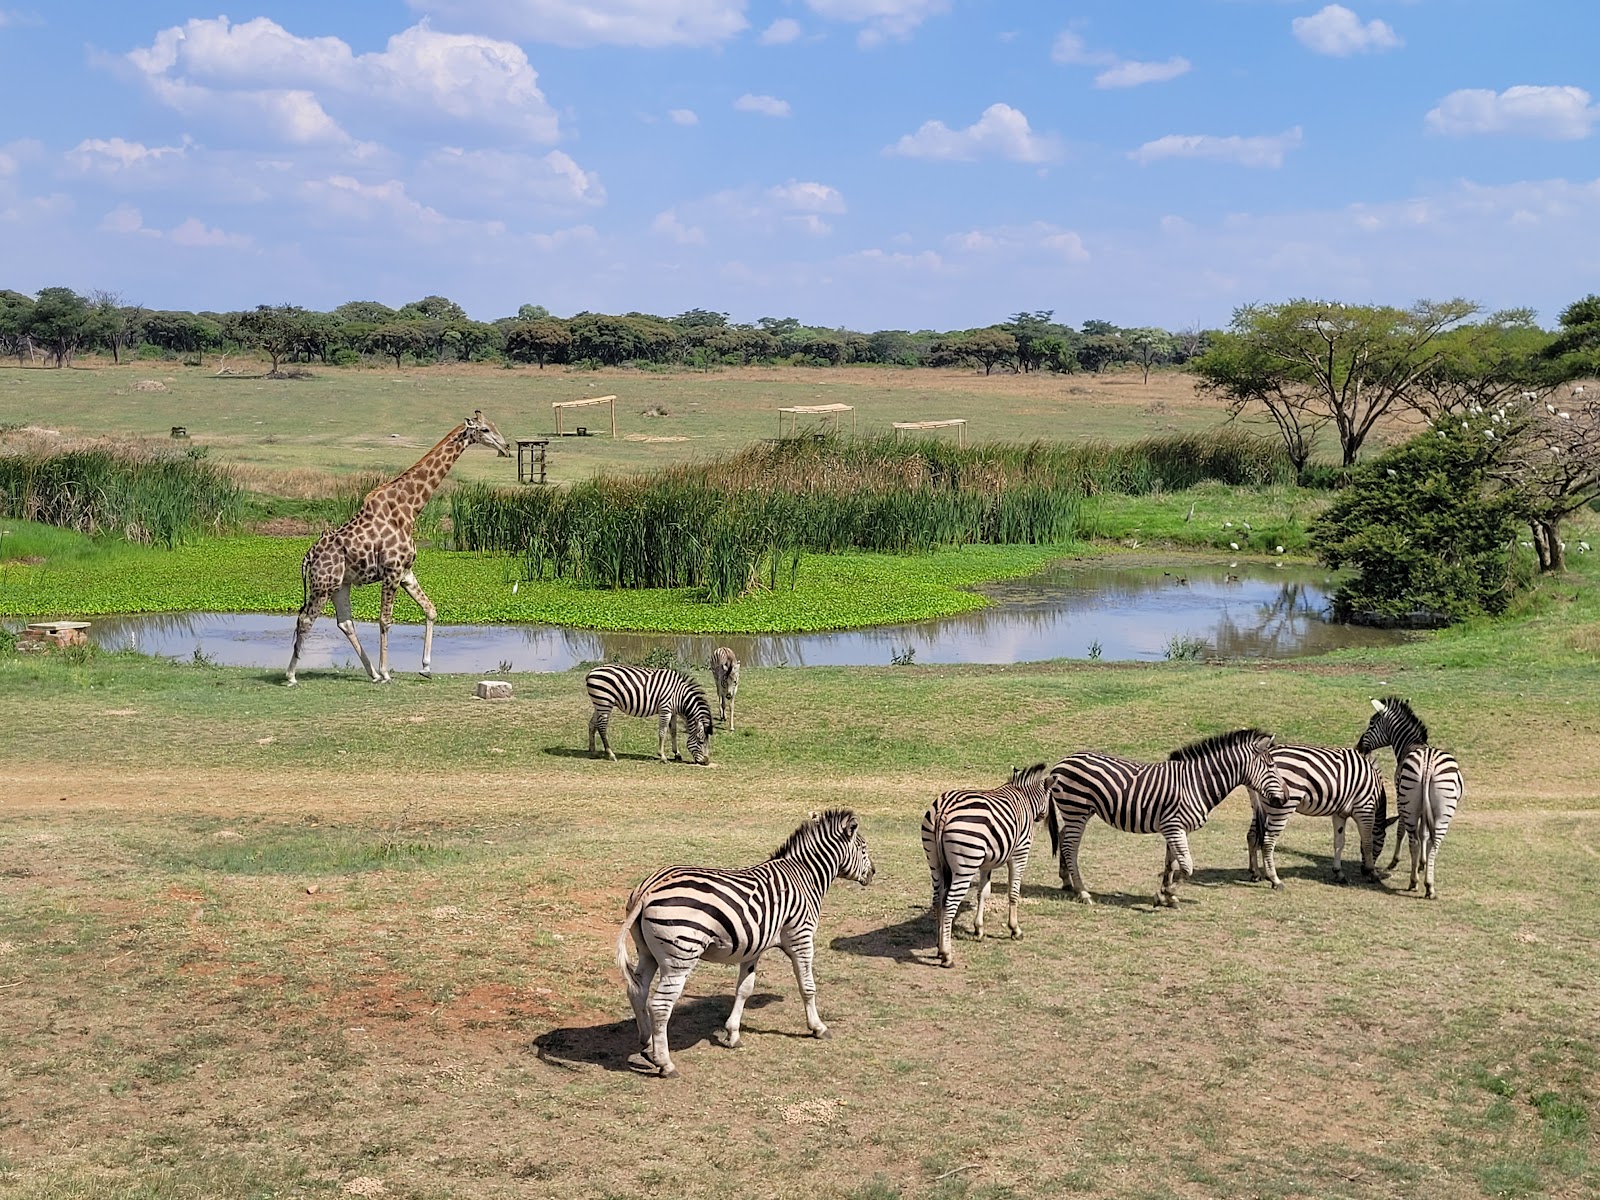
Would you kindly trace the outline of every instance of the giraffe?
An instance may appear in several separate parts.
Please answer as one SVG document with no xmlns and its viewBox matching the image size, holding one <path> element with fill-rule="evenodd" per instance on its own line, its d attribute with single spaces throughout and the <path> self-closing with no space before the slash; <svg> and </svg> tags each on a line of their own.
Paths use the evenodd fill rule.
<svg viewBox="0 0 1600 1200">
<path fill-rule="evenodd" d="M 347 637 L 373 682 L 389 682 L 388 637 L 396 594 L 401 588 L 418 604 L 426 618 L 421 674 L 429 675 L 436 608 L 421 588 L 412 569 L 417 554 L 411 531 L 423 507 L 467 447 L 477 442 L 494 448 L 503 458 L 510 455 L 509 445 L 478 410 L 443 438 L 409 470 L 367 494 L 357 514 L 339 528 L 322 535 L 307 552 L 302 563 L 303 593 L 286 685 L 296 685 L 296 670 L 305 637 L 331 597 L 339 630 Z M 350 604 L 351 587 L 377 582 L 382 586 L 379 659 L 376 670 L 357 639 Z"/>
</svg>

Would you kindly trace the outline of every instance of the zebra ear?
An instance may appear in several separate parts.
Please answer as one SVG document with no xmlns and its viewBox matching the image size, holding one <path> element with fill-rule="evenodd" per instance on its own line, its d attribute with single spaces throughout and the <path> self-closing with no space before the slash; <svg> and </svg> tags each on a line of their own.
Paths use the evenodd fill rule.
<svg viewBox="0 0 1600 1200">
<path fill-rule="evenodd" d="M 808 816 L 808 820 L 813 821 L 818 820 L 822 814 L 821 814 L 820 810 L 811 810 Z"/>
<path fill-rule="evenodd" d="M 1375 711 L 1380 714 L 1385 712 L 1385 707 L 1382 702 L 1375 698 L 1371 699 L 1371 703 Z"/>
<path fill-rule="evenodd" d="M 848 812 L 845 817 L 842 828 L 846 835 L 853 835 L 859 830 L 859 822 L 858 818 L 854 812 Z"/>
</svg>

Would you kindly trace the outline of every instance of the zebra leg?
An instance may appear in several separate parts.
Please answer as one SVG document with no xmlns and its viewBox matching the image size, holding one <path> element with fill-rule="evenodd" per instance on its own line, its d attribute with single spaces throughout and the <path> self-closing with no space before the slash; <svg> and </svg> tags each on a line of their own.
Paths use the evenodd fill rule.
<svg viewBox="0 0 1600 1200">
<path fill-rule="evenodd" d="M 1276 843 L 1287 823 L 1286 816 L 1281 823 L 1269 819 L 1262 835 L 1262 856 L 1264 876 L 1271 884 L 1272 890 L 1283 890 L 1284 886 L 1276 870 L 1275 853 Z"/>
<path fill-rule="evenodd" d="M 740 973 L 732 1009 L 723 1029 L 717 1034 L 717 1039 L 724 1047 L 737 1048 L 740 1044 L 740 1028 L 743 1009 L 755 986 L 755 975 L 758 958 L 740 964 Z"/>
<path fill-rule="evenodd" d="M 1073 812 L 1059 822 L 1060 852 L 1059 873 L 1064 888 L 1072 892 L 1075 899 L 1089 905 L 1095 903 L 1084 885 L 1079 870 L 1078 861 L 1081 842 L 1090 813 Z"/>
<path fill-rule="evenodd" d="M 647 1004 L 650 989 L 658 968 L 658 963 L 649 947 L 635 929 L 633 939 L 638 955 L 637 963 L 625 973 L 625 984 L 636 1021 L 641 1055 L 647 1053 L 650 1045 L 652 1030 Z"/>
<path fill-rule="evenodd" d="M 791 961 L 797 983 L 805 1000 L 807 1024 L 812 1036 L 821 1039 L 830 1038 L 830 1033 L 818 1014 L 816 1002 L 816 989 L 813 973 L 813 937 L 808 933 L 792 942 L 786 941 L 781 945 Z"/>
<path fill-rule="evenodd" d="M 1017 850 L 1008 864 L 1008 927 L 1013 940 L 1021 940 L 1022 934 L 1019 919 L 1020 896 L 1023 873 L 1027 864 L 1028 853 L 1025 848 Z"/>
<path fill-rule="evenodd" d="M 664 1079 L 677 1075 L 676 1069 L 670 1058 L 667 1035 L 668 1025 L 673 1010 L 683 991 L 692 968 L 668 968 L 663 964 L 657 973 L 649 1003 L 651 1026 L 651 1039 L 648 1057 Z"/>
<path fill-rule="evenodd" d="M 609 744 L 608 733 L 609 708 L 603 709 L 596 707 L 591 716 L 589 726 L 589 753 L 594 754 L 595 736 L 597 731 L 609 761 L 616 761 L 616 757 Z"/>
<path fill-rule="evenodd" d="M 1255 815 L 1260 803 L 1254 792 L 1252 792 L 1252 821 L 1248 827 L 1246 836 L 1249 878 L 1253 882 L 1260 882 L 1264 877 L 1264 858 Z"/>
<path fill-rule="evenodd" d="M 1421 833 L 1420 829 L 1413 827 L 1409 836 L 1411 872 L 1407 890 L 1415 891 L 1417 887 L 1422 854 Z"/>
<path fill-rule="evenodd" d="M 676 733 L 670 710 L 659 714 L 658 725 L 658 755 L 662 763 L 667 763 L 666 748 L 668 730 L 672 728 L 674 751 L 674 757 L 677 758 Z"/>
<path fill-rule="evenodd" d="M 978 879 L 979 887 L 975 904 L 974 921 L 973 931 L 975 939 L 981 941 L 983 937 L 985 910 L 985 905 L 991 894 L 991 884 L 990 873 L 992 868 L 980 869 Z"/>
<path fill-rule="evenodd" d="M 1342 884 L 1347 882 L 1343 867 L 1343 854 L 1346 837 L 1346 817 L 1335 814 L 1332 818 L 1333 832 L 1333 881 Z"/>
<path fill-rule="evenodd" d="M 1364 815 L 1356 814 L 1355 818 L 1362 859 L 1362 874 L 1364 879 L 1370 880 L 1376 876 L 1376 855 L 1374 850 L 1376 834 L 1374 812 L 1369 812 Z"/>
<path fill-rule="evenodd" d="M 1176 882 L 1178 877 L 1189 878 L 1193 872 L 1193 863 L 1184 829 L 1178 828 L 1164 831 L 1167 843 L 1167 865 L 1163 875 L 1162 888 L 1157 897 L 1158 904 L 1164 904 L 1168 907 L 1177 907 Z"/>
<path fill-rule="evenodd" d="M 1426 839 L 1425 858 L 1424 893 L 1426 899 L 1437 899 L 1438 895 L 1435 883 L 1435 861 L 1442 842 L 1442 837 L 1437 830 L 1432 830 Z"/>
<path fill-rule="evenodd" d="M 1396 838 L 1392 857 L 1386 868 L 1388 872 L 1394 871 L 1400 860 L 1402 849 L 1407 839 L 1408 832 L 1403 813 L 1397 825 Z"/>
</svg>

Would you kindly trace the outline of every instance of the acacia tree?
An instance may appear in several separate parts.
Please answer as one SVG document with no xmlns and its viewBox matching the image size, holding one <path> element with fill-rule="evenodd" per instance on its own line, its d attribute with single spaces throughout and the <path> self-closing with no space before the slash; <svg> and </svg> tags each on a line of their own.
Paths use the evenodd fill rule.
<svg viewBox="0 0 1600 1200">
<path fill-rule="evenodd" d="M 1529 525 L 1541 572 L 1564 571 L 1567 557 L 1559 529 L 1565 519 L 1600 498 L 1600 397 L 1589 397 L 1584 389 L 1564 388 L 1539 397 L 1529 392 L 1490 414 L 1498 450 L 1490 474 L 1509 493 Z M 1444 418 L 1446 424 L 1459 418 Z"/>
<path fill-rule="evenodd" d="M 64 367 L 88 340 L 92 332 L 92 312 L 86 300 L 68 287 L 51 287 L 40 290 L 34 303 L 27 313 L 27 327 L 24 333 L 32 342 L 48 352 L 57 368 Z"/>
<path fill-rule="evenodd" d="M 0 355 L 16 357 L 20 366 L 24 352 L 31 350 L 29 331 L 34 300 L 24 294 L 10 290 L 0 290 Z"/>
<path fill-rule="evenodd" d="M 572 336 L 564 322 L 556 318 L 543 317 L 515 322 L 506 330 L 505 339 L 506 353 L 515 360 L 536 362 L 542 371 L 547 361 L 562 357 L 572 344 Z"/>
<path fill-rule="evenodd" d="M 1018 345 L 1015 335 L 999 326 L 970 331 L 937 341 L 929 351 L 934 365 L 953 363 L 971 363 L 982 366 L 987 377 L 997 365 L 1015 361 Z"/>
<path fill-rule="evenodd" d="M 307 340 L 309 315 L 305 309 L 294 305 L 259 305 L 254 309 L 234 314 L 231 322 L 233 335 L 243 345 L 261 350 L 269 356 L 271 363 L 269 378 L 278 376 L 282 361 L 300 350 Z"/>
<path fill-rule="evenodd" d="M 1273 305 L 1249 305 L 1236 310 L 1228 332 L 1216 336 L 1212 349 L 1192 362 L 1203 390 L 1224 397 L 1236 413 L 1259 405 L 1267 409 L 1281 429 L 1301 431 L 1332 425 L 1339 439 L 1342 465 L 1351 467 L 1374 426 L 1407 398 L 1447 348 L 1440 344 L 1441 335 L 1478 312 L 1477 305 L 1460 298 L 1442 302 L 1422 301 L 1405 310 L 1382 306 L 1351 306 L 1304 298 Z M 1294 458 L 1295 450 L 1286 439 L 1286 448 Z"/>
<path fill-rule="evenodd" d="M 1142 368 L 1142 382 L 1147 385 L 1151 366 L 1155 363 L 1170 357 L 1174 350 L 1174 339 L 1166 331 L 1155 327 L 1143 327 L 1127 331 L 1126 338 L 1127 344 L 1131 347 L 1134 360 Z"/>
</svg>

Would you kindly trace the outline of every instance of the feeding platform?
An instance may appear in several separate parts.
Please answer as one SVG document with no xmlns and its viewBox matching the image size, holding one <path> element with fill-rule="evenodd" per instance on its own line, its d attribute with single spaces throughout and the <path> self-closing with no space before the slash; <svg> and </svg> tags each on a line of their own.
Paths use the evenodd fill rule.
<svg viewBox="0 0 1600 1200">
<path fill-rule="evenodd" d="M 606 404 L 610 405 L 610 417 L 611 435 L 614 439 L 617 435 L 615 411 L 615 395 L 604 396 L 552 403 L 555 423 L 555 436 L 559 437 L 564 436 L 562 425 L 564 411 L 576 408 Z"/>
<path fill-rule="evenodd" d="M 22 643 L 42 647 L 53 646 L 59 648 L 86 644 L 88 640 L 86 632 L 91 622 L 62 620 L 58 621 L 34 622 L 27 624 L 21 639 Z"/>
<path fill-rule="evenodd" d="M 950 428 L 956 428 L 958 446 L 965 448 L 965 418 L 905 422 L 892 422 L 896 442 L 900 441 L 904 431 L 923 431 Z"/>
<path fill-rule="evenodd" d="M 547 483 L 547 451 L 550 439 L 520 439 L 515 440 L 518 483 L 543 485 Z"/>
<path fill-rule="evenodd" d="M 830 420 L 833 434 L 838 435 L 840 416 L 848 411 L 852 418 L 852 437 L 856 432 L 855 406 L 841 403 L 823 405 L 781 407 L 777 410 L 779 438 L 784 437 L 785 414 L 789 416 L 789 436 L 795 436 L 798 431 L 799 416 L 821 416 Z"/>
</svg>

